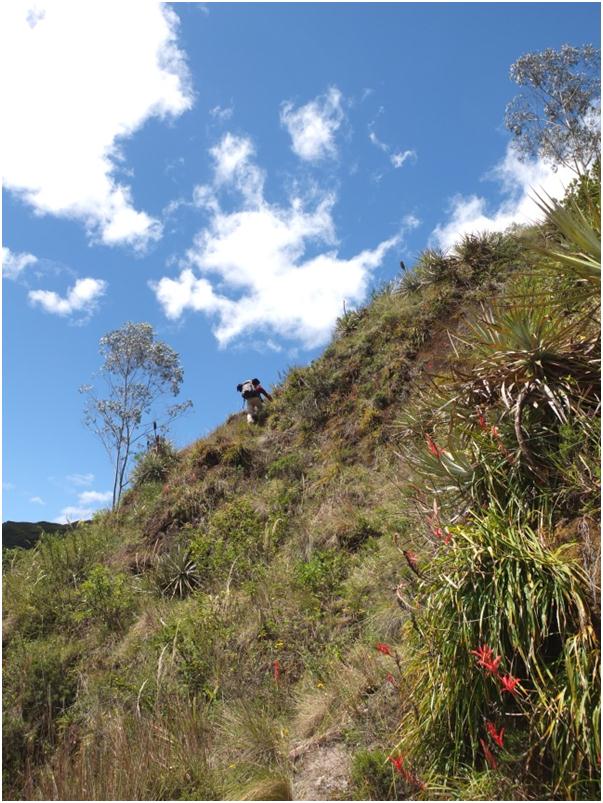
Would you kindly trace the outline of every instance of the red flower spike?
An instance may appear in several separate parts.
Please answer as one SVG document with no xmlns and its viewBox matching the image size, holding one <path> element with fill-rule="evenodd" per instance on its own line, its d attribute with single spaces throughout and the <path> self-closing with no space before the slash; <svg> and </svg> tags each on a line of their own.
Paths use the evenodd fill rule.
<svg viewBox="0 0 603 803">
<path fill-rule="evenodd" d="M 389 755 L 387 760 L 391 762 L 394 767 L 400 774 L 404 775 L 405 771 L 404 767 L 404 763 L 405 759 L 404 755 L 400 755 L 396 757 L 390 756 Z"/>
<path fill-rule="evenodd" d="M 375 646 L 376 650 L 377 650 L 383 654 L 394 657 L 391 648 L 388 644 L 382 643 L 377 643 Z"/>
<path fill-rule="evenodd" d="M 278 659 L 275 659 L 273 663 L 273 668 L 275 683 L 276 681 L 277 685 L 280 679 L 281 670 L 280 663 Z"/>
<path fill-rule="evenodd" d="M 439 459 L 444 451 L 433 441 L 433 439 L 426 433 L 425 438 L 429 452 L 435 457 Z"/>
<path fill-rule="evenodd" d="M 494 657 L 494 651 L 488 645 L 484 645 L 476 650 L 469 651 L 477 657 L 478 665 L 497 676 L 498 674 L 498 669 L 502 659 L 500 656 Z"/>
<path fill-rule="evenodd" d="M 393 686 L 397 688 L 398 685 L 396 680 L 392 674 L 391 673 L 387 673 L 386 677 L 386 681 L 390 683 Z"/>
<path fill-rule="evenodd" d="M 506 691 L 514 695 L 516 694 L 516 686 L 520 683 L 519 679 L 512 676 L 508 674 L 500 678 L 503 689 L 503 691 Z"/>
<path fill-rule="evenodd" d="M 491 769 L 496 770 L 497 768 L 497 763 L 495 758 L 488 746 L 481 737 L 479 740 L 487 762 Z"/>
<path fill-rule="evenodd" d="M 494 742 L 502 749 L 503 747 L 503 740 L 504 728 L 501 728 L 498 733 L 493 723 L 487 720 L 486 725 L 488 733 Z"/>
<path fill-rule="evenodd" d="M 478 418 L 478 423 L 479 425 L 482 430 L 487 430 L 488 426 L 485 418 L 483 414 L 480 411 Z"/>
</svg>

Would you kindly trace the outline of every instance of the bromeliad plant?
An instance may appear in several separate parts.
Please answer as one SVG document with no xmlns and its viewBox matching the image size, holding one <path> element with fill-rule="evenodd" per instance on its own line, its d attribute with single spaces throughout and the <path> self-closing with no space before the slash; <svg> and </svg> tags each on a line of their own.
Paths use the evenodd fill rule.
<svg viewBox="0 0 603 803">
<path fill-rule="evenodd" d="M 407 627 L 405 671 L 417 708 L 404 715 L 398 748 L 419 764 L 423 776 L 453 787 L 470 767 L 509 776 L 536 795 L 576 799 L 598 795 L 600 781 L 599 582 L 592 558 L 593 543 L 583 536 L 600 507 L 599 437 L 600 385 L 600 341 L 597 298 L 583 291 L 596 285 L 596 265 L 600 271 L 600 236 L 596 226 L 586 231 L 586 216 L 572 229 L 568 218 L 575 212 L 570 204 L 552 209 L 547 225 L 556 238 L 532 276 L 513 277 L 500 301 L 469 321 L 463 334 L 454 341 L 456 358 L 445 376 L 434 377 L 399 422 L 402 433 L 399 455 L 413 473 L 412 496 L 431 535 L 431 561 L 421 555 L 421 574 L 415 577 L 411 618 Z"/>
<path fill-rule="evenodd" d="M 402 723 L 403 738 L 398 748 L 419 757 L 430 775 L 456 776 L 467 762 L 479 763 L 485 722 L 498 723 L 497 736 L 503 726 L 514 749 L 508 757 L 514 767 L 528 766 L 528 778 L 549 784 L 552 794 L 573 797 L 594 793 L 598 775 L 600 701 L 598 694 L 599 648 L 586 577 L 572 546 L 566 544 L 550 550 L 534 530 L 511 523 L 502 511 L 493 511 L 452 528 L 452 542 L 438 553 L 418 589 L 424 604 L 419 620 L 423 636 L 420 642 L 409 626 L 408 637 L 414 641 L 415 651 L 406 668 L 407 676 L 413 679 L 416 710 L 408 713 Z"/>
</svg>

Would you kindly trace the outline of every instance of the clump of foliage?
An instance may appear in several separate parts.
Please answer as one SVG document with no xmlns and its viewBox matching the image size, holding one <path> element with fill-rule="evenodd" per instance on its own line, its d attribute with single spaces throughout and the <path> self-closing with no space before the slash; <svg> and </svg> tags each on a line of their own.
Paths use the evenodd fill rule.
<svg viewBox="0 0 603 803">
<path fill-rule="evenodd" d="M 388 755 L 382 750 L 369 751 L 360 749 L 354 756 L 352 765 L 351 776 L 354 800 L 396 800 L 405 799 L 405 788 L 401 777 L 396 774 L 394 769 L 388 761 Z"/>
<path fill-rule="evenodd" d="M 487 770 L 521 783 L 524 789 L 547 789 L 549 795 L 576 798 L 597 794 L 600 708 L 596 679 L 600 672 L 599 605 L 589 517 L 600 511 L 599 430 L 595 423 L 600 409 L 600 343 L 593 296 L 566 292 L 569 283 L 600 281 L 600 237 L 569 204 L 548 206 L 547 230 L 556 232 L 556 244 L 540 250 L 539 278 L 514 280 L 509 300 L 492 305 L 467 325 L 465 334 L 457 340 L 457 357 L 448 376 L 441 377 L 418 400 L 403 422 L 403 431 L 416 437 L 401 444 L 401 455 L 416 475 L 412 493 L 436 554 L 418 570 L 417 555 L 404 553 L 415 573 L 397 589 L 400 601 L 409 611 L 407 669 L 416 706 L 404 718 L 400 748 L 412 754 L 430 776 L 461 789 L 464 767 Z M 563 282 L 550 281 L 562 271 Z"/>
<path fill-rule="evenodd" d="M 131 481 L 134 487 L 154 482 L 164 482 L 171 472 L 178 461 L 178 453 L 169 441 L 162 438 L 143 453 L 136 457 L 136 464 L 131 475 Z"/>
<path fill-rule="evenodd" d="M 105 566 L 96 566 L 90 572 L 87 579 L 79 586 L 80 606 L 76 614 L 77 620 L 94 620 L 110 630 L 122 630 L 130 623 L 135 611 L 135 600 L 127 577 L 124 573 L 112 572 Z"/>
</svg>

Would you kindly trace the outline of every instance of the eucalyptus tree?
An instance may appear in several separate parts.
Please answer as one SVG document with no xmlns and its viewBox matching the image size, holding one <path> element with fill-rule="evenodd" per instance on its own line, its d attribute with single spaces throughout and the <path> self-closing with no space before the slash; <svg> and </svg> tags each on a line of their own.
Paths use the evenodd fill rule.
<svg viewBox="0 0 603 803">
<path fill-rule="evenodd" d="M 564 165 L 579 175 L 584 174 L 600 155 L 600 51 L 592 45 L 577 47 L 565 45 L 558 50 L 550 49 L 521 56 L 510 68 L 510 78 L 525 90 L 508 104 L 505 114 L 505 124 L 514 136 L 517 150 L 523 158 L 540 157 L 555 166 Z"/>
<path fill-rule="evenodd" d="M 100 340 L 100 353 L 104 360 L 97 376 L 104 389 L 102 396 L 93 385 L 84 385 L 79 390 L 87 396 L 84 414 L 84 424 L 99 437 L 111 460 L 114 470 L 112 506 L 116 509 L 127 481 L 127 470 L 130 459 L 138 446 L 149 439 L 152 429 L 159 421 L 159 431 L 165 435 L 172 420 L 192 406 L 190 401 L 169 405 L 164 402 L 164 396 L 178 396 L 184 373 L 178 355 L 169 345 L 155 339 L 154 329 L 150 324 L 127 322 L 122 328 L 107 333 Z"/>
</svg>

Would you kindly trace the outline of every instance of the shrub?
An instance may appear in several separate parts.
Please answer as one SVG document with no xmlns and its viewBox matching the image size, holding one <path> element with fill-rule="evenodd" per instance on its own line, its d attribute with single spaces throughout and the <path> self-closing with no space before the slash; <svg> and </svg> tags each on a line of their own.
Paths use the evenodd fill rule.
<svg viewBox="0 0 603 803">
<path fill-rule="evenodd" d="M 301 457 L 298 453 L 294 452 L 289 454 L 285 454 L 275 460 L 268 466 L 267 473 L 267 477 L 270 479 L 281 477 L 295 480 L 300 478 L 304 471 L 304 463 Z"/>
<path fill-rule="evenodd" d="M 79 588 L 81 607 L 75 614 L 77 620 L 94 620 L 111 630 L 122 630 L 128 625 L 134 616 L 136 607 L 133 593 L 129 585 L 129 576 L 122 573 L 112 573 L 104 566 L 99 565 L 92 569 L 87 579 Z"/>
<path fill-rule="evenodd" d="M 266 529 L 264 522 L 246 498 L 240 498 L 219 507 L 211 517 L 206 529 L 200 530 L 192 539 L 190 545 L 190 554 L 204 583 L 211 586 L 228 575 L 237 580 L 253 571 L 254 565 L 262 555 L 269 554 L 273 545 L 270 531 Z"/>
<path fill-rule="evenodd" d="M 346 558 L 338 550 L 318 550 L 309 560 L 297 565 L 296 570 L 296 578 L 301 587 L 308 589 L 314 597 L 327 597 L 335 593 L 344 578 L 346 570 Z"/>
<path fill-rule="evenodd" d="M 155 482 L 164 482 L 167 478 L 173 468 L 178 461 L 178 453 L 169 441 L 162 439 L 157 446 L 153 446 L 143 453 L 136 456 L 136 464 L 132 472 L 131 480 L 135 488 L 145 484 Z"/>
</svg>

